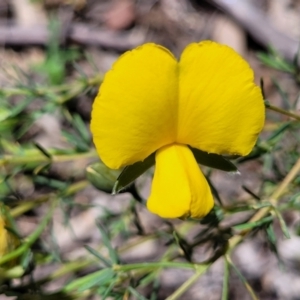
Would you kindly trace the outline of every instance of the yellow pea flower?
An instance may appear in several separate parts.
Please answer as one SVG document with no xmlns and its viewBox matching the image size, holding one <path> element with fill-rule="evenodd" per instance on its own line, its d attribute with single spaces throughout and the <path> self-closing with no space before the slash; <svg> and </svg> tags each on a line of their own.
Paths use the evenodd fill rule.
<svg viewBox="0 0 300 300">
<path fill-rule="evenodd" d="M 0 257 L 1 257 L 13 250 L 20 244 L 19 240 L 13 233 L 8 230 L 6 229 L 12 226 L 11 225 L 7 217 L 6 216 L 5 210 L 8 209 L 2 204 L 0 204 Z"/>
<path fill-rule="evenodd" d="M 165 218 L 191 217 L 200 218 L 209 213 L 213 206 L 213 199 L 210 188 L 189 147 L 193 147 L 209 153 L 246 155 L 251 151 L 264 124 L 265 111 L 261 90 L 254 82 L 253 72 L 248 63 L 231 48 L 211 41 L 204 41 L 200 43 L 192 43 L 184 49 L 179 61 L 164 47 L 150 43 L 139 47 L 122 55 L 106 75 L 93 105 L 91 128 L 96 149 L 102 160 L 109 168 L 116 169 L 143 160 L 155 152 L 156 166 L 150 195 L 147 204 L 149 210 Z"/>
</svg>

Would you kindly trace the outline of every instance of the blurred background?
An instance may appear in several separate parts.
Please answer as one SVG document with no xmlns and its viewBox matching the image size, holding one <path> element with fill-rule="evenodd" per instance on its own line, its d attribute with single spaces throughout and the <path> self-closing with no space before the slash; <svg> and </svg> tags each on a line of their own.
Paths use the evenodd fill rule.
<svg viewBox="0 0 300 300">
<path fill-rule="evenodd" d="M 146 262 L 201 262 L 220 254 L 226 247 L 228 239 L 246 222 L 283 180 L 299 157 L 299 85 L 300 79 L 298 54 L 300 33 L 300 1 L 296 0 L 91 0 L 0 0 L 0 198 L 12 220 L 6 224 L 20 239 L 20 243 L 26 246 L 16 260 L 9 258 L 0 271 L 0 299 L 137 299 L 166 299 L 194 274 L 194 270 L 174 266 L 164 269 L 160 266 L 143 269 L 139 265 L 126 269 L 113 269 L 112 265 L 140 264 Z M 236 160 L 240 175 L 204 168 L 214 190 L 216 201 L 220 210 L 203 222 L 160 219 L 146 210 L 143 203 L 148 194 L 153 170 L 148 170 L 127 192 L 114 196 L 110 194 L 119 172 L 110 172 L 100 162 L 92 144 L 89 126 L 92 103 L 105 73 L 122 53 L 146 42 L 158 43 L 168 48 L 178 57 L 187 44 L 208 39 L 229 45 L 247 60 L 254 70 L 256 83 L 262 85 L 265 97 L 270 105 L 295 114 L 298 119 L 280 112 L 268 111 L 265 128 L 256 147 L 248 157 Z M 233 267 L 227 273 L 222 258 L 215 261 L 208 271 L 183 293 L 168 299 L 203 299 L 208 300 L 229 299 L 300 300 L 299 177 L 295 178 L 282 198 L 284 205 L 279 208 L 280 213 L 252 226 L 254 232 L 235 249 L 232 259 L 239 271 L 235 272 Z M 227 299 L 222 293 L 225 285 L 228 290 Z"/>
</svg>

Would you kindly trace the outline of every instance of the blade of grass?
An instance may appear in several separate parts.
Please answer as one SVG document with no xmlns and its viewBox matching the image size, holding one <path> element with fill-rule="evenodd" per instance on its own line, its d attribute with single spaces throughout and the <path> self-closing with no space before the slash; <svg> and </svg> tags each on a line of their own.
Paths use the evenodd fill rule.
<svg viewBox="0 0 300 300">
<path fill-rule="evenodd" d="M 228 300 L 229 292 L 229 264 L 226 256 L 225 255 L 224 262 L 224 268 L 223 283 L 222 296 L 222 300 Z"/>
<path fill-rule="evenodd" d="M 96 224 L 101 234 L 102 239 L 103 243 L 108 250 L 110 258 L 113 264 L 117 264 L 119 262 L 119 258 L 117 253 L 113 247 L 112 247 L 109 236 L 107 234 L 103 226 L 98 222 Z"/>
<path fill-rule="evenodd" d="M 106 267 L 110 267 L 112 266 L 110 262 L 101 254 L 97 251 L 88 245 L 86 245 L 84 246 L 86 250 L 99 259 Z"/>
<path fill-rule="evenodd" d="M 252 299 L 253 300 L 259 300 L 254 291 L 250 285 L 247 280 L 241 273 L 238 268 L 234 265 L 229 256 L 227 256 L 227 260 L 229 264 L 234 270 L 244 285 Z"/>
</svg>

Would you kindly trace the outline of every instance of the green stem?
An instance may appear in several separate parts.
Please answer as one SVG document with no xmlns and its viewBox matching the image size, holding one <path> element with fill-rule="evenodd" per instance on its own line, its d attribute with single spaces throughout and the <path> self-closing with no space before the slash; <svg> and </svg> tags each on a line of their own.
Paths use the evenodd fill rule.
<svg viewBox="0 0 300 300">
<path fill-rule="evenodd" d="M 10 213 L 12 217 L 17 217 L 23 214 L 28 211 L 29 211 L 43 203 L 44 203 L 53 198 L 55 195 L 54 193 L 51 193 L 41 196 L 36 199 L 32 200 L 23 200 L 21 204 L 10 210 Z M 64 196 L 69 196 L 74 194 L 77 192 L 82 190 L 90 184 L 87 180 L 83 180 L 81 181 L 80 181 L 70 185 L 63 193 Z"/>
<path fill-rule="evenodd" d="M 29 211 L 43 203 L 47 202 L 50 198 L 54 196 L 53 194 L 47 194 L 49 195 L 44 195 L 34 200 L 30 201 L 22 201 L 24 202 L 12 209 L 10 211 L 11 216 L 15 218 L 23 214 L 28 211 Z"/>
<path fill-rule="evenodd" d="M 57 279 L 71 272 L 75 272 L 79 270 L 89 266 L 95 263 L 95 259 L 93 258 L 86 258 L 88 259 L 83 259 L 79 261 L 66 263 L 58 269 L 51 274 L 43 278 L 42 278 L 35 282 L 36 284 L 40 285 L 47 282 Z M 143 237 L 138 241 L 134 241 L 134 242 L 128 245 L 123 245 L 125 246 L 119 248 L 118 253 L 123 253 L 130 250 L 132 248 L 145 242 L 146 242 L 151 239 L 153 239 L 158 235 L 150 235 L 152 236 Z M 97 249 L 101 251 L 101 248 Z"/>
<path fill-rule="evenodd" d="M 298 174 L 300 171 L 300 157 L 287 175 L 278 187 L 272 194 L 269 198 L 269 202 L 273 205 L 275 206 L 277 203 L 280 197 L 282 196 L 289 185 L 294 179 Z M 238 235 L 233 236 L 229 241 L 229 248 L 228 253 L 230 253 L 244 238 L 251 231 L 252 230 L 249 229 L 241 231 Z M 273 207 L 269 206 L 270 207 L 265 207 L 259 210 L 249 221 L 249 223 L 260 221 L 262 219 L 268 214 L 272 211 Z"/>
<path fill-rule="evenodd" d="M 119 265 L 115 265 L 113 266 L 113 270 L 118 272 L 121 271 L 128 271 L 138 269 L 146 269 L 165 268 L 180 268 L 193 269 L 197 269 L 197 268 L 202 265 L 197 265 L 189 263 L 171 262 L 166 261 L 162 261 L 162 262 L 141 263 L 133 264 Z"/>
<path fill-rule="evenodd" d="M 231 267 L 233 268 L 239 277 L 240 279 L 243 283 L 248 292 L 252 299 L 253 300 L 259 300 L 256 295 L 254 291 L 246 279 L 235 265 L 234 265 L 229 256 L 226 257 L 226 258 Z"/>
<path fill-rule="evenodd" d="M 64 196 L 69 196 L 74 194 L 78 192 L 79 191 L 83 190 L 85 188 L 90 185 L 90 182 L 86 180 L 82 180 L 82 181 L 77 182 L 71 185 L 63 192 Z"/>
<path fill-rule="evenodd" d="M 270 104 L 267 103 L 265 104 L 267 109 L 277 112 L 290 117 L 294 118 L 299 121 L 300 121 L 300 115 L 298 115 L 294 113 L 280 108 L 275 106 L 270 105 Z"/>
<path fill-rule="evenodd" d="M 95 259 L 91 259 L 89 260 L 85 260 L 73 262 L 68 263 L 64 265 L 60 268 L 47 276 L 41 279 L 36 282 L 37 283 L 40 285 L 46 283 L 46 282 L 50 282 L 63 276 L 71 272 L 75 272 L 90 265 L 95 262 Z"/>
<path fill-rule="evenodd" d="M 211 264 L 209 263 L 210 264 L 198 265 L 196 268 L 196 273 L 192 276 L 186 281 L 173 293 L 168 297 L 167 296 L 166 300 L 173 300 L 177 299 L 189 289 L 209 268 Z"/>
<path fill-rule="evenodd" d="M 84 153 L 67 154 L 60 155 L 54 153 L 58 151 L 54 149 L 47 150 L 47 151 L 51 156 L 50 158 L 46 156 L 39 151 L 38 150 L 34 151 L 31 151 L 22 155 L 5 155 L 1 156 L 0 161 L 0 166 L 5 164 L 20 165 L 31 163 L 58 162 L 64 162 L 69 161 L 86 158 L 94 158 L 98 157 L 96 151 L 94 150 Z"/>
<path fill-rule="evenodd" d="M 225 254 L 224 261 L 224 268 L 223 283 L 222 296 L 222 300 L 228 300 L 228 296 L 229 278 L 229 263 L 226 255 Z"/>
</svg>

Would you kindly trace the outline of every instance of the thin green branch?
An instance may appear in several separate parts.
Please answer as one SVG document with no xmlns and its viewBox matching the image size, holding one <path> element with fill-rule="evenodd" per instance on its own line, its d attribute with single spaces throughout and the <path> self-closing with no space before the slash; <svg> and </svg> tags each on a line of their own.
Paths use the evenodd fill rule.
<svg viewBox="0 0 300 300">
<path fill-rule="evenodd" d="M 300 115 L 294 113 L 280 108 L 269 104 L 270 103 L 265 103 L 266 108 L 268 109 L 279 113 L 293 118 L 299 121 L 300 121 Z"/>
<path fill-rule="evenodd" d="M 121 271 L 127 271 L 139 269 L 148 269 L 150 270 L 158 268 L 177 268 L 194 269 L 198 270 L 202 265 L 198 265 L 190 263 L 171 262 L 169 261 L 163 261 L 161 262 L 157 262 L 139 263 L 133 264 L 119 265 L 115 265 L 113 266 L 113 270 L 118 272 Z"/>
<path fill-rule="evenodd" d="M 86 158 L 98 158 L 96 151 L 94 149 L 88 152 L 82 153 L 62 154 L 58 154 L 56 149 L 51 149 L 46 151 L 48 151 L 51 157 L 46 156 L 38 150 L 28 152 L 28 153 L 19 154 L 5 155 L 0 156 L 0 166 L 5 165 L 20 165 L 32 163 L 37 163 L 64 162 L 69 161 Z"/>
<path fill-rule="evenodd" d="M 28 211 L 29 211 L 42 204 L 52 199 L 56 196 L 55 195 L 54 193 L 48 193 L 50 194 L 43 195 L 33 200 L 23 200 L 19 205 L 15 207 L 10 210 L 10 213 L 12 217 L 17 217 L 23 214 Z M 70 196 L 82 190 L 91 184 L 86 180 L 83 180 L 78 182 L 74 183 L 67 187 L 67 189 L 63 192 L 64 196 Z"/>
<path fill-rule="evenodd" d="M 269 198 L 269 202 L 273 205 L 275 206 L 277 203 L 280 197 L 282 196 L 289 185 L 294 179 L 300 171 L 300 158 L 299 158 L 293 167 L 284 179 L 279 186 L 272 194 Z M 233 250 L 243 239 L 243 238 L 252 230 L 249 229 L 241 231 L 238 235 L 233 236 L 229 241 L 229 252 Z M 268 206 L 270 207 L 265 207 L 259 210 L 249 221 L 250 223 L 259 221 L 265 217 L 268 213 L 272 212 L 273 208 L 273 206 Z"/>
<path fill-rule="evenodd" d="M 208 264 L 198 265 L 196 269 L 196 273 L 193 275 L 186 281 L 173 293 L 168 297 L 167 296 L 166 300 L 175 300 L 177 299 L 189 289 L 209 268 L 211 265 L 211 263 Z"/>
<path fill-rule="evenodd" d="M 225 254 L 224 261 L 224 268 L 223 283 L 222 296 L 222 300 L 228 300 L 229 286 L 229 263 L 226 255 Z"/>
<path fill-rule="evenodd" d="M 249 294 L 252 299 L 253 300 L 259 300 L 251 286 L 246 279 L 232 261 L 230 257 L 228 256 L 227 255 L 226 259 L 230 265 L 234 270 L 237 274 L 240 279 L 243 283 Z"/>
</svg>

